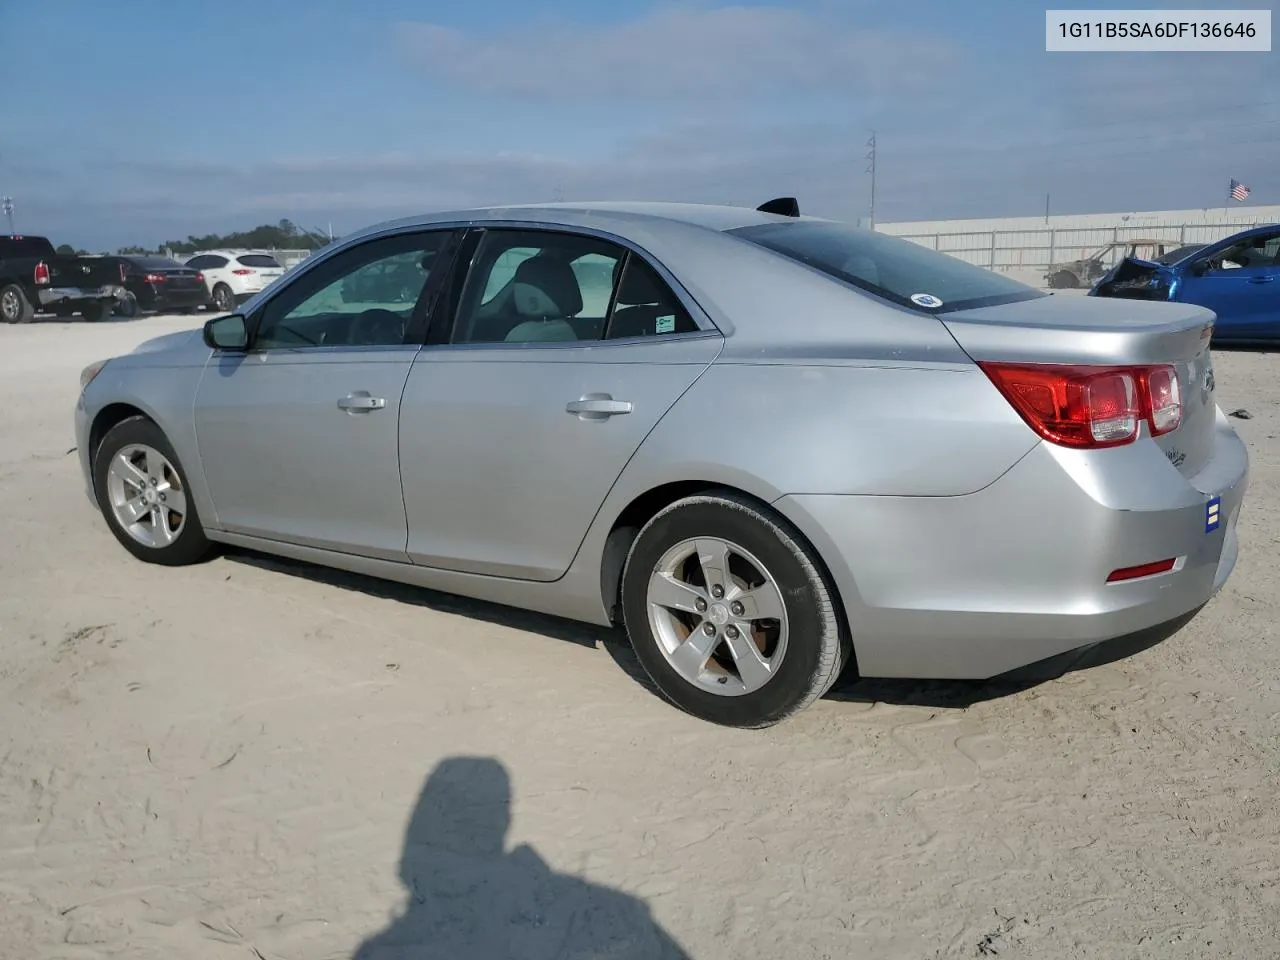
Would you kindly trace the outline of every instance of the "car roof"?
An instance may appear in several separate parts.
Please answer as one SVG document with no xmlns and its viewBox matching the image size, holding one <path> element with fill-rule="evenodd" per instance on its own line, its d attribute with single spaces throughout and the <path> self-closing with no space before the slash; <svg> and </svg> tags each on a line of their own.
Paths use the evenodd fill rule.
<svg viewBox="0 0 1280 960">
<path fill-rule="evenodd" d="M 656 201 L 589 201 L 506 205 L 450 210 L 407 217 L 381 222 L 342 239 L 349 240 L 388 230 L 432 225 L 437 223 L 534 222 L 571 227 L 588 227 L 625 232 L 627 227 L 656 227 L 664 223 L 698 227 L 718 232 L 759 224 L 820 219 L 806 216 L 795 218 L 738 206 Z"/>
</svg>

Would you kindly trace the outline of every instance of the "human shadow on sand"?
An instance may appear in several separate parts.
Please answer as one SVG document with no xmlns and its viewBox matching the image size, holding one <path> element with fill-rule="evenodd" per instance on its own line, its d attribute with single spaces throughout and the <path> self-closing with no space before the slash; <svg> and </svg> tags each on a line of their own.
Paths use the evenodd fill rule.
<svg viewBox="0 0 1280 960">
<path fill-rule="evenodd" d="M 549 960 L 688 960 L 688 955 L 656 922 L 644 902 L 616 890 L 556 872 L 527 844 L 507 849 L 506 840 L 510 822 L 511 788 L 506 768 L 493 758 L 453 757 L 442 761 L 427 779 L 407 828 L 398 874 L 409 898 L 401 914 L 357 949 L 355 960 Z"/>
</svg>

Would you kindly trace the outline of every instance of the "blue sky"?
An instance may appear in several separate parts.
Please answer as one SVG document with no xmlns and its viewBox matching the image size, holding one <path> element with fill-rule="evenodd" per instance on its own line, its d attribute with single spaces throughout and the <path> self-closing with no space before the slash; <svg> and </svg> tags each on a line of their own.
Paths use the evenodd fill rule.
<svg viewBox="0 0 1280 960">
<path fill-rule="evenodd" d="M 459 205 L 563 199 L 670 199 L 753 204 L 779 194 L 797 194 L 805 211 L 851 219 L 867 214 L 866 137 L 874 127 L 879 144 L 878 220 L 1038 214 L 1049 192 L 1055 213 L 1219 205 L 1231 176 L 1252 185 L 1255 202 L 1280 202 L 1280 54 L 1049 54 L 1044 51 L 1044 5 L 1020 0 L 784 0 L 778 3 L 621 0 L 469 0 L 465 3 L 329 0 L 146 4 L 132 0 L 0 0 L 0 192 L 15 196 L 17 228 L 97 250 L 251 226 L 284 218 L 341 232 L 390 216 Z M 1219 6 L 1165 1 L 1162 8 Z M 1269 4 L 1238 0 L 1222 8 Z"/>
</svg>

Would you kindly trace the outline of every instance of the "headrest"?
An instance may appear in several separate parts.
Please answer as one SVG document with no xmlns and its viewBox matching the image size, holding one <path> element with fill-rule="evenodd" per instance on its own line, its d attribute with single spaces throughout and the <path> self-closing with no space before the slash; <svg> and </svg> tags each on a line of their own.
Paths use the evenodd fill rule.
<svg viewBox="0 0 1280 960">
<path fill-rule="evenodd" d="M 521 262 L 515 271 L 514 280 L 515 305 L 520 315 L 536 317 L 573 317 L 582 310 L 583 302 L 580 287 L 569 262 L 545 255 L 537 255 Z"/>
<path fill-rule="evenodd" d="M 665 301 L 667 297 L 651 267 L 633 254 L 627 261 L 628 265 L 618 292 L 617 302 L 622 305 L 657 304 Z M 617 274 L 622 261 L 614 269 L 614 281 L 617 282 Z"/>
</svg>

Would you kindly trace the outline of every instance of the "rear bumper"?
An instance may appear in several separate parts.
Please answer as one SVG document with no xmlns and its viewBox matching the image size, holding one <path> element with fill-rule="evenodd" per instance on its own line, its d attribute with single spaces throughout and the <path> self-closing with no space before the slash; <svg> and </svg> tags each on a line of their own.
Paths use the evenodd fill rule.
<svg viewBox="0 0 1280 960">
<path fill-rule="evenodd" d="M 814 543 L 829 567 L 846 609 L 860 671 L 864 676 L 957 679 L 990 677 L 1069 651 L 1158 626 L 1194 611 L 1215 594 L 1232 572 L 1238 555 L 1236 523 L 1248 480 L 1248 451 L 1220 411 L 1216 412 L 1215 454 L 1197 476 L 1184 478 L 1149 439 L 1115 450 L 1084 452 L 1040 444 L 994 484 L 964 497 L 903 498 L 803 495 L 782 497 L 775 505 Z M 1125 582 L 1106 583 L 1111 571 L 1177 557 L 1174 571 Z M 1207 530 L 1208 503 L 1220 497 L 1219 525 Z"/>
<path fill-rule="evenodd" d="M 123 288 L 112 285 L 105 285 L 98 287 L 57 287 L 41 288 L 37 293 L 41 307 L 55 306 L 59 304 L 91 300 L 104 300 L 115 299 L 117 295 Z"/>
<path fill-rule="evenodd" d="M 176 308 L 190 308 L 200 306 L 209 302 L 210 298 L 208 292 L 200 288 L 190 290 L 176 291 L 168 290 L 151 292 L 150 296 L 144 293 L 138 297 L 139 303 L 144 309 L 161 310 Z"/>
</svg>

